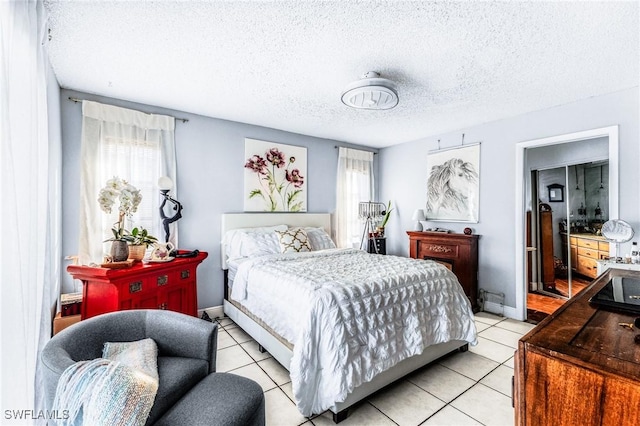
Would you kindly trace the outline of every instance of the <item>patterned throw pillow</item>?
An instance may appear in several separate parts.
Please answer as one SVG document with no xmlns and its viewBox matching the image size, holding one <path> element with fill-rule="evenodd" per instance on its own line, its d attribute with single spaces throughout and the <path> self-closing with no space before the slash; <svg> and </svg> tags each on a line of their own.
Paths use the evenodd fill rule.
<svg viewBox="0 0 640 426">
<path fill-rule="evenodd" d="M 278 236 L 280 247 L 282 253 L 301 252 L 308 252 L 312 251 L 311 248 L 306 231 L 301 228 L 292 228 L 285 231 L 275 231 Z"/>
</svg>

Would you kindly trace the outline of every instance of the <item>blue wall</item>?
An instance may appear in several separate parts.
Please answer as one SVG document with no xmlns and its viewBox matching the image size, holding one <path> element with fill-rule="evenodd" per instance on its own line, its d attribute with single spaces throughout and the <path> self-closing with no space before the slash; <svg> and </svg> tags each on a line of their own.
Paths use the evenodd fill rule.
<svg viewBox="0 0 640 426">
<path fill-rule="evenodd" d="M 467 225 L 480 235 L 479 284 L 481 288 L 505 293 L 507 307 L 515 307 L 515 257 L 519 251 L 515 246 L 515 147 L 518 142 L 619 124 L 620 151 L 619 160 L 619 217 L 628 221 L 640 235 L 640 161 L 638 87 L 630 89 L 423 139 L 382 149 L 376 157 L 378 200 L 391 200 L 395 208 L 387 229 L 387 251 L 392 254 L 408 255 L 408 238 L 405 231 L 414 228 L 410 217 L 416 208 L 423 208 L 426 202 L 426 170 L 424 166 L 428 152 L 437 148 L 439 139 L 443 148 L 459 145 L 463 132 L 467 143 L 482 142 L 480 158 L 480 222 L 476 224 L 454 223 L 437 223 L 459 233 Z M 190 119 L 188 123 L 176 122 L 179 198 L 186 208 L 180 222 L 180 247 L 187 249 L 197 248 L 209 252 L 209 257 L 199 269 L 199 308 L 218 306 L 222 300 L 222 275 L 219 258 L 220 214 L 226 212 L 240 212 L 243 208 L 244 137 L 308 147 L 308 212 L 334 212 L 337 156 L 335 145 L 350 146 L 344 143 L 234 122 L 200 116 L 81 93 L 62 89 L 61 96 L 63 158 L 63 255 L 73 254 L 77 251 L 80 135 L 81 131 L 81 105 L 66 100 L 70 96 L 111 104 L 153 113 L 167 114 Z M 67 275 L 63 273 L 63 291 L 78 290 Z"/>
<path fill-rule="evenodd" d="M 515 258 L 525 249 L 515 246 L 515 162 L 516 144 L 526 141 L 615 125 L 619 125 L 619 217 L 628 221 L 640 236 L 640 190 L 639 95 L 638 86 L 629 89 L 560 106 L 517 116 L 382 149 L 379 154 L 380 199 L 392 201 L 397 208 L 386 229 L 387 251 L 393 254 L 408 255 L 408 237 L 405 230 L 413 229 L 412 213 L 416 208 L 425 208 L 427 173 L 425 163 L 429 151 L 437 149 L 439 139 L 441 148 L 459 146 L 463 132 L 467 143 L 481 142 L 480 165 L 480 201 L 479 224 L 437 222 L 429 224 L 460 232 L 468 226 L 481 236 L 479 243 L 479 286 L 487 290 L 504 293 L 507 307 L 516 307 L 516 283 Z M 513 314 L 513 309 L 504 311 Z M 622 252 L 629 250 L 625 246 Z"/>
<path fill-rule="evenodd" d="M 308 187 L 307 212 L 335 212 L 337 159 L 338 153 L 336 145 L 353 147 L 375 151 L 374 149 L 267 128 L 223 120 L 66 90 L 61 90 L 63 161 L 63 255 L 76 254 L 78 245 L 78 225 L 81 128 L 81 103 L 69 102 L 68 97 L 90 100 L 151 113 L 164 114 L 190 119 L 187 123 L 176 121 L 175 137 L 177 154 L 178 198 L 184 207 L 183 217 L 179 222 L 179 244 L 181 249 L 197 249 L 208 252 L 209 256 L 198 269 L 198 308 L 204 308 L 221 305 L 223 297 L 223 276 L 220 266 L 220 213 L 243 211 L 244 139 L 249 138 L 307 147 L 308 166 L 307 177 Z M 80 285 L 63 272 L 63 292 L 81 291 Z"/>
</svg>

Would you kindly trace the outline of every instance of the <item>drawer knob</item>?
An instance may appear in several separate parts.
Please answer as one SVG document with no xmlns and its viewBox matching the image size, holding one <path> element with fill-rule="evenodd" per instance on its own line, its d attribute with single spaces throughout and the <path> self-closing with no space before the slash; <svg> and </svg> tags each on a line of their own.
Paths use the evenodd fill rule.
<svg viewBox="0 0 640 426">
<path fill-rule="evenodd" d="M 138 292 L 142 290 L 142 283 L 141 281 L 137 281 L 129 284 L 129 291 L 130 293 L 134 293 Z"/>
<path fill-rule="evenodd" d="M 190 271 L 188 270 L 184 270 L 180 272 L 181 279 L 189 278 L 190 276 Z"/>
<path fill-rule="evenodd" d="M 168 276 L 166 275 L 162 275 L 157 277 L 157 285 L 160 286 L 166 285 L 168 282 Z"/>
</svg>

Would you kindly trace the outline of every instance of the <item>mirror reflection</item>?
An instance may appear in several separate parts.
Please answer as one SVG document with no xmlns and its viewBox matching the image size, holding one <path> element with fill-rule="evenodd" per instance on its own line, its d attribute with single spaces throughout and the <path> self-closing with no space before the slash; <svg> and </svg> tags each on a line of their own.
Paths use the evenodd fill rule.
<svg viewBox="0 0 640 426">
<path fill-rule="evenodd" d="M 536 266 L 531 278 L 539 283 L 536 291 L 565 298 L 570 297 L 586 287 L 597 274 L 597 261 L 609 257 L 609 243 L 601 234 L 602 225 L 608 220 L 609 190 L 609 164 L 606 160 L 533 171 L 534 181 L 533 196 L 538 200 L 538 209 L 532 211 L 531 238 L 531 245 L 536 248 L 535 260 L 531 263 Z"/>
<path fill-rule="evenodd" d="M 529 172 L 525 189 L 525 233 L 526 241 L 525 264 L 527 287 L 527 318 L 541 320 L 544 316 L 538 312 L 546 314 L 553 312 L 567 299 L 577 295 L 586 288 L 597 275 L 604 259 L 615 253 L 616 243 L 606 238 L 606 222 L 617 215 L 612 201 L 617 200 L 617 188 L 610 188 L 609 174 L 617 170 L 615 162 L 608 163 L 610 143 L 608 136 L 589 139 L 527 148 L 525 154 L 525 169 Z"/>
<path fill-rule="evenodd" d="M 602 224 L 608 220 L 607 208 L 609 203 L 608 182 L 609 161 L 601 161 L 592 163 L 574 165 L 567 168 L 567 180 L 569 188 L 569 218 L 561 222 L 561 230 L 566 231 L 568 225 L 570 233 L 590 233 L 599 235 Z"/>
</svg>

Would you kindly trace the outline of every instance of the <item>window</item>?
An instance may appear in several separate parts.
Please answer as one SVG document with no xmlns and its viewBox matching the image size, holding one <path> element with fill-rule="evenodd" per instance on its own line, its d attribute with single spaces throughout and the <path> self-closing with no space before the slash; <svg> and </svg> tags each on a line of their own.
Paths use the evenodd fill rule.
<svg viewBox="0 0 640 426">
<path fill-rule="evenodd" d="M 126 229 L 131 229 L 136 226 L 146 228 L 153 235 L 160 238 L 161 228 L 157 219 L 159 202 L 157 183 L 158 176 L 162 176 L 161 159 L 161 149 L 159 141 L 149 141 L 133 139 L 107 137 L 101 148 L 101 163 L 98 169 L 101 175 L 98 182 L 105 182 L 114 176 L 118 176 L 126 180 L 140 190 L 143 195 L 142 200 L 132 220 L 126 222 Z M 112 235 L 110 230 L 117 219 L 117 213 L 113 211 L 112 215 L 101 214 L 104 240 Z"/>
<path fill-rule="evenodd" d="M 158 213 L 161 197 L 156 184 L 160 176 L 168 176 L 175 184 L 176 180 L 175 171 L 174 118 L 168 116 L 147 114 L 137 111 L 87 101 L 83 101 L 81 193 L 80 198 L 80 234 L 78 254 L 81 264 L 101 263 L 111 244 L 103 241 L 112 237 L 111 230 L 118 219 L 118 211 L 114 208 L 110 216 L 101 210 L 97 200 L 100 189 L 104 187 L 107 181 L 115 176 L 122 178 L 141 191 L 142 200 L 132 219 L 125 222 L 125 229 L 130 230 L 136 226 L 146 228 L 150 234 L 162 240 L 164 235 Z M 177 237 L 176 232 L 172 232 L 172 238 Z M 177 246 L 175 238 L 172 242 Z"/>
<path fill-rule="evenodd" d="M 363 224 L 358 215 L 358 208 L 360 202 L 373 200 L 374 190 L 373 157 L 372 152 L 340 147 L 339 151 L 337 185 L 336 218 L 336 243 L 338 247 L 360 247 L 362 239 Z"/>
</svg>

